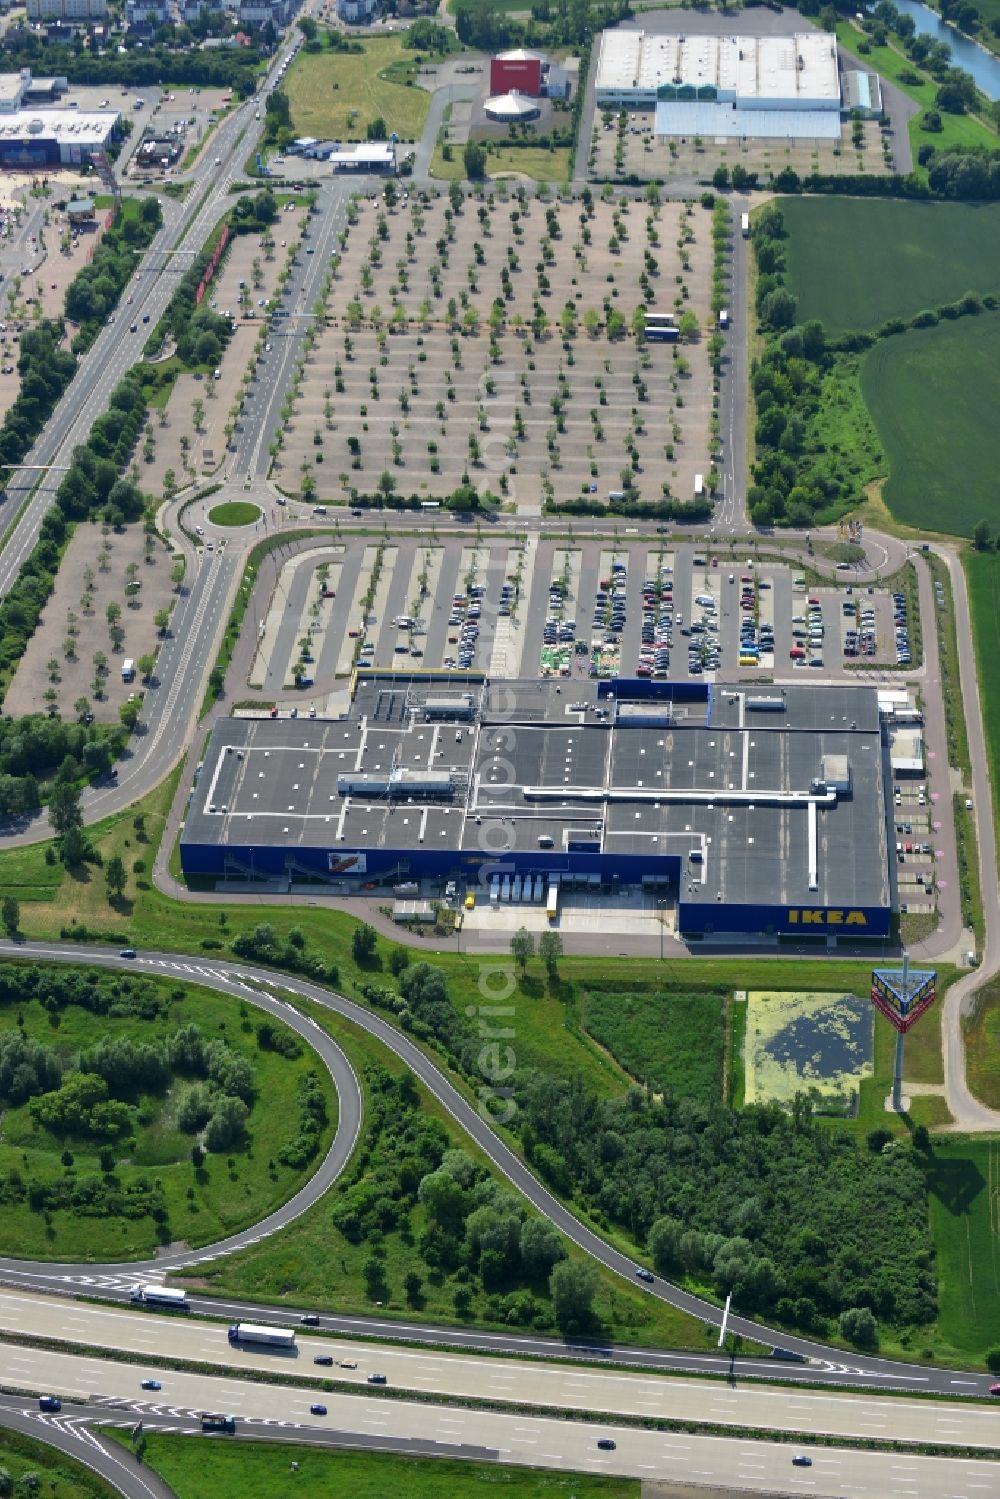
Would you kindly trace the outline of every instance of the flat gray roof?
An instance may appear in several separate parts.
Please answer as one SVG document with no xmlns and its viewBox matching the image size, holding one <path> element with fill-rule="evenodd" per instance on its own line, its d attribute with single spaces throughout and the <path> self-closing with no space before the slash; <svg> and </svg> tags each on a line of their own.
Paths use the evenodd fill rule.
<svg viewBox="0 0 1000 1499">
<path fill-rule="evenodd" d="M 476 712 L 473 723 L 426 722 L 420 704 L 440 693 L 439 683 L 403 678 L 366 679 L 342 721 L 236 718 L 217 723 L 188 812 L 183 839 L 188 843 L 274 846 L 343 849 L 441 850 L 579 851 L 650 858 L 681 857 L 681 898 L 698 903 L 887 905 L 890 897 L 882 768 L 884 752 L 874 687 L 795 685 L 766 691 L 715 684 L 702 701 L 650 704 L 673 718 L 657 724 L 615 719 L 616 699 L 596 699 L 595 685 L 512 682 L 471 683 Z M 399 770 L 432 773 L 432 791 L 391 781 Z M 823 767 L 849 767 L 850 791 L 827 789 Z M 340 793 L 339 778 L 368 778 L 362 791 Z"/>
</svg>

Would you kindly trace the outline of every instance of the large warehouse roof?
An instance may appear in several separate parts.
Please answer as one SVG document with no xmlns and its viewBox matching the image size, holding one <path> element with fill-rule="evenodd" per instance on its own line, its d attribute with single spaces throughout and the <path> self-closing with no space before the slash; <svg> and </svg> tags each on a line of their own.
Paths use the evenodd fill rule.
<svg viewBox="0 0 1000 1499">
<path fill-rule="evenodd" d="M 424 705 L 438 690 L 433 682 L 373 678 L 361 680 L 348 717 L 338 721 L 238 719 L 218 723 L 188 813 L 182 843 L 202 848 L 278 850 L 293 863 L 311 849 L 333 867 L 361 851 L 368 863 L 417 868 L 421 855 L 446 856 L 454 862 L 488 857 L 551 859 L 553 870 L 586 864 L 654 875 L 659 870 L 680 880 L 682 900 L 689 906 L 750 905 L 888 908 L 889 899 L 880 726 L 874 688 L 792 685 L 766 696 L 741 686 L 683 689 L 679 701 L 647 696 L 642 684 L 614 683 L 615 693 L 573 704 L 546 682 L 499 682 L 479 691 L 472 727 L 431 721 Z M 502 749 L 489 725 L 504 722 Z"/>
<path fill-rule="evenodd" d="M 652 95 L 677 88 L 714 91 L 716 95 L 734 101 L 839 108 L 840 95 L 835 37 L 827 33 L 809 32 L 783 36 L 652 35 L 638 31 L 613 30 L 602 33 L 596 81 L 598 102 L 605 95 Z"/>
<path fill-rule="evenodd" d="M 61 145 L 77 145 L 83 148 L 93 149 L 103 145 L 109 138 L 119 117 L 118 111 L 89 112 L 62 110 L 32 109 L 0 114 L 0 143 L 35 139 L 56 140 Z"/>
</svg>

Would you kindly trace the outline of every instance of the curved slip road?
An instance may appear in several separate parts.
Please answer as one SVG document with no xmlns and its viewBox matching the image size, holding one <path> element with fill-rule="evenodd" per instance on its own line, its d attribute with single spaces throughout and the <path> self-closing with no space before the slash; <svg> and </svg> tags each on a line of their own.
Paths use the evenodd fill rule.
<svg viewBox="0 0 1000 1499">
<path fill-rule="evenodd" d="M 608 1244 L 547 1190 L 481 1114 L 411 1040 L 380 1017 L 343 996 L 300 978 L 272 973 L 255 966 L 149 951 L 130 961 L 115 952 L 78 946 L 3 942 L 0 951 L 20 958 L 169 973 L 258 1004 L 265 999 L 284 1020 L 296 1014 L 286 1001 L 260 993 L 260 985 L 271 985 L 314 1002 L 348 1019 L 384 1044 L 399 1057 L 525 1199 L 579 1248 L 634 1285 L 636 1262 Z M 774 1330 L 746 1318 L 729 1316 L 729 1331 L 765 1345 L 780 1346 L 808 1363 L 755 1366 L 755 1372 L 827 1383 L 968 1395 L 986 1395 L 990 1376 L 924 1367 L 837 1350 L 817 1342 Z M 199 1265 L 275 1231 L 303 1211 L 301 1194 L 254 1229 L 199 1250 L 171 1250 L 151 1262 L 64 1265 L 0 1258 L 0 1279 L 51 1288 L 54 1282 L 78 1286 L 123 1288 L 133 1279 Z M 720 1308 L 658 1278 L 645 1291 L 713 1326 L 721 1325 Z M 478 1334 L 478 1343 L 512 1352 L 524 1351 L 525 1339 Z M 255 1320 L 287 1321 L 290 1310 L 265 1318 L 252 1302 L 237 1310 Z M 406 1337 L 403 1326 L 379 1319 L 384 1335 Z M 435 1341 L 435 1329 L 420 1329 L 420 1340 Z M 605 1349 L 604 1354 L 617 1358 L 618 1349 Z M 572 1352 L 593 1356 L 578 1345 Z"/>
</svg>

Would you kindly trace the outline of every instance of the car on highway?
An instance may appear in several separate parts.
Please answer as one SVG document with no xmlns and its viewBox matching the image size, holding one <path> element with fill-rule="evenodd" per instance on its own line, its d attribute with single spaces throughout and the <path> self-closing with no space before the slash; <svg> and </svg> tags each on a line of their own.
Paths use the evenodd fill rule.
<svg viewBox="0 0 1000 1499">
<path fill-rule="evenodd" d="M 301 1315 L 300 1324 L 304 1326 L 318 1327 L 320 1324 L 320 1318 L 318 1314 L 310 1313 Z"/>
<path fill-rule="evenodd" d="M 611 1451 L 616 1450 L 616 1443 L 613 1439 L 605 1437 L 598 1439 L 597 1444 L 598 1449 Z"/>
<path fill-rule="evenodd" d="M 143 315 L 142 320 L 143 324 L 148 324 L 150 321 L 150 316 L 148 313 Z"/>
<path fill-rule="evenodd" d="M 386 1375 L 381 1373 L 372 1373 L 367 1376 L 367 1383 L 374 1385 L 384 1385 L 388 1382 Z"/>
<path fill-rule="evenodd" d="M 1000 1383 L 994 1383 L 989 1388 L 989 1394 L 992 1396 L 1000 1396 Z"/>
<path fill-rule="evenodd" d="M 313 1361 L 315 1365 L 324 1366 L 332 1366 L 334 1361 L 332 1355 L 328 1354 L 315 1355 Z"/>
<path fill-rule="evenodd" d="M 138 331 L 138 326 L 134 321 L 130 326 L 130 332 L 134 334 Z"/>
<path fill-rule="evenodd" d="M 310 1405 L 310 1414 L 320 1416 L 327 1416 L 327 1409 L 326 1405 L 319 1403 L 314 1403 Z"/>
<path fill-rule="evenodd" d="M 57 1397 L 50 1395 L 43 1395 L 39 1397 L 38 1405 L 41 1411 L 57 1412 L 61 1410 L 61 1400 Z"/>
<path fill-rule="evenodd" d="M 119 953 L 119 958 L 130 959 L 136 959 L 136 950 L 133 948 L 123 948 Z"/>
<path fill-rule="evenodd" d="M 655 1277 L 649 1270 L 644 1267 L 638 1267 L 635 1272 L 637 1278 L 646 1283 L 650 1284 L 654 1282 Z"/>
<path fill-rule="evenodd" d="M 358 1366 L 356 1360 L 341 1360 L 338 1365 L 342 1368 L 352 1370 L 356 1370 Z"/>
<path fill-rule="evenodd" d="M 161 1382 L 155 1379 L 146 1379 L 141 1382 L 141 1389 L 151 1391 L 160 1391 L 162 1388 Z"/>
<path fill-rule="evenodd" d="M 804 1454 L 794 1454 L 791 1461 L 793 1466 L 807 1467 L 812 1466 L 812 1459 L 808 1456 Z"/>
</svg>

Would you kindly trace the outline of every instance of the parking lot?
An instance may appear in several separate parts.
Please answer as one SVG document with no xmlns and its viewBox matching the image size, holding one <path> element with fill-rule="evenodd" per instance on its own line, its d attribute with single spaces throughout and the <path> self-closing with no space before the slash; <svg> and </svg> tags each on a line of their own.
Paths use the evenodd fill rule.
<svg viewBox="0 0 1000 1499">
<path fill-rule="evenodd" d="M 944 858 L 944 850 L 941 846 L 942 822 L 939 810 L 935 804 L 938 800 L 938 792 L 929 792 L 925 782 L 896 779 L 893 789 L 893 802 L 897 885 L 901 915 L 930 915 L 936 911 L 938 888 L 943 888 L 943 883 L 937 879 L 937 863 Z"/>
<path fill-rule="evenodd" d="M 653 537 L 616 546 L 598 539 L 571 544 L 520 537 L 478 540 L 436 535 L 432 512 L 428 538 L 354 539 L 299 549 L 285 562 L 271 598 L 254 600 L 260 638 L 249 686 L 274 701 L 299 688 L 332 691 L 354 666 L 411 671 L 482 672 L 494 677 L 557 677 L 578 681 L 622 675 L 662 679 L 792 680 L 799 669 L 822 671 L 831 679 L 848 680 L 862 666 L 906 669 L 896 632 L 905 607 L 887 591 L 868 591 L 850 583 L 812 588 L 804 575 L 776 561 L 719 555 L 696 543 L 669 543 Z"/>
</svg>

